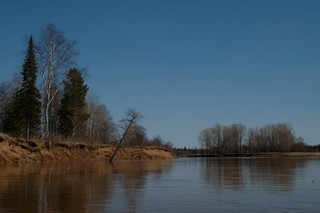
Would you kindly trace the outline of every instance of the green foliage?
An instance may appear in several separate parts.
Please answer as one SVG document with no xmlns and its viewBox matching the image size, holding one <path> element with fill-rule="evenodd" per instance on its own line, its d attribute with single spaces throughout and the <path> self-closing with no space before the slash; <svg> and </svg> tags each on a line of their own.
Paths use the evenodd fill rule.
<svg viewBox="0 0 320 213">
<path fill-rule="evenodd" d="M 80 130 L 81 125 L 89 118 L 89 114 L 87 112 L 85 98 L 86 100 L 86 95 L 88 91 L 88 87 L 85 83 L 80 71 L 74 68 L 69 70 L 66 77 L 65 81 L 63 82 L 64 86 L 64 91 L 60 109 L 58 113 L 59 119 L 59 133 L 67 137 L 71 135 Z"/>
<path fill-rule="evenodd" d="M 22 120 L 21 105 L 21 101 L 18 94 L 18 91 L 16 91 L 12 98 L 9 102 L 6 111 L 6 116 L 3 122 L 3 132 L 17 137 L 21 136 L 22 132 L 23 125 Z"/>
<path fill-rule="evenodd" d="M 23 65 L 23 69 L 22 73 L 23 77 L 22 87 L 19 93 L 20 98 L 21 102 L 21 108 L 23 119 L 24 129 L 26 136 L 29 140 L 31 136 L 35 134 L 39 127 L 41 123 L 41 100 L 40 102 L 41 97 L 40 93 L 36 86 L 37 74 L 37 66 L 35 58 L 33 40 L 32 42 L 32 37 L 30 37 L 28 51 Z"/>
<path fill-rule="evenodd" d="M 16 136 L 20 136 L 24 135 L 29 140 L 36 132 L 41 122 L 41 102 L 40 100 L 41 96 L 39 91 L 36 86 L 37 70 L 33 44 L 32 37 L 30 37 L 29 44 L 25 60 L 24 61 L 22 72 L 23 79 L 21 87 L 14 95 L 11 102 L 8 105 L 7 113 L 7 117 L 4 123 L 4 130 L 5 132 Z"/>
</svg>

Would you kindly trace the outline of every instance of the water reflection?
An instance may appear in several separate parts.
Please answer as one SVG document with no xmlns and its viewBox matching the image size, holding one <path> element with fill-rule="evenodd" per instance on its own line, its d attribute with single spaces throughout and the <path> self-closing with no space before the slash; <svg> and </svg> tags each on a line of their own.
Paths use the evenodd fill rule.
<svg viewBox="0 0 320 213">
<path fill-rule="evenodd" d="M 205 182 L 208 186 L 214 186 L 219 192 L 224 186 L 228 186 L 231 188 L 235 189 L 235 190 L 240 188 L 243 184 L 242 166 L 241 161 L 236 160 L 224 159 L 215 159 L 209 158 L 205 160 L 203 171 L 203 178 Z"/>
<path fill-rule="evenodd" d="M 308 160 L 307 158 L 293 158 L 289 159 L 275 158 L 219 158 L 217 159 L 209 158 L 204 160 L 202 171 L 202 176 L 205 184 L 216 189 L 217 191 L 221 191 L 223 189 L 240 190 L 244 187 L 249 185 L 252 187 L 256 187 L 260 189 L 273 190 L 287 191 L 291 189 L 294 182 L 295 172 L 299 169 L 304 168 L 305 164 Z"/>
<path fill-rule="evenodd" d="M 138 201 L 141 201 L 146 183 L 151 176 L 155 179 L 161 178 L 160 177 L 163 172 L 168 172 L 171 168 L 171 161 L 124 161 L 122 162 L 116 162 L 116 164 L 113 164 L 113 169 L 114 173 L 118 175 L 117 181 L 120 186 L 118 189 L 122 189 L 124 191 L 126 202 L 119 205 L 111 205 L 107 207 L 110 212 L 116 212 L 123 208 L 122 212 L 136 212 L 139 205 Z M 116 192 L 122 197 L 120 192 Z"/>
<path fill-rule="evenodd" d="M 130 212 L 134 212 L 138 200 L 143 194 L 143 190 L 146 180 L 146 176 L 152 174 L 159 175 L 164 171 L 170 169 L 171 161 L 162 161 L 160 162 L 152 161 L 146 162 L 117 162 L 113 165 L 102 162 L 83 162 L 65 163 L 45 165 L 33 165 L 5 166 L 1 167 L 0 182 L 0 212 L 98 212 L 103 212 L 108 206 L 110 199 L 114 199 L 116 193 L 124 189 L 127 198 L 128 208 Z"/>
<path fill-rule="evenodd" d="M 201 159 L 187 158 L 168 161 L 116 162 L 112 164 L 101 162 L 80 162 L 39 165 L 35 164 L 15 166 L 0 166 L 0 213 L 5 212 L 116 212 L 260 212 L 293 212 L 318 212 L 319 208 L 318 196 L 320 188 L 320 158 L 233 158 L 225 159 L 221 158 Z"/>
</svg>

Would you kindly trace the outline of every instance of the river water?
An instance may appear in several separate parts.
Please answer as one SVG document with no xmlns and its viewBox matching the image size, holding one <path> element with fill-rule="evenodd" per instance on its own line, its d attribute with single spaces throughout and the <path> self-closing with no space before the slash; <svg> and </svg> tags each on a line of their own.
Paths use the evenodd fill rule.
<svg viewBox="0 0 320 213">
<path fill-rule="evenodd" d="M 27 164 L 12 166 L 4 165 L 0 167 L 0 212 L 42 212 L 86 212 L 90 213 L 103 212 L 220 212 L 320 212 L 320 158 L 181 158 L 170 161 L 148 161 L 116 162 L 112 165 L 106 162 L 64 162 L 56 164 Z"/>
</svg>

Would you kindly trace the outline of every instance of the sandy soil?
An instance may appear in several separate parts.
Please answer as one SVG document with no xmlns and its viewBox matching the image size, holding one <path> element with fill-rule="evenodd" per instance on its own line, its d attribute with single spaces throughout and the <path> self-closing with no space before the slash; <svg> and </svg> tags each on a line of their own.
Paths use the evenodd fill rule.
<svg viewBox="0 0 320 213">
<path fill-rule="evenodd" d="M 45 141 L 29 141 L 20 139 L 12 138 L 0 132 L 0 163 L 9 163 L 32 162 L 51 162 L 67 160 L 77 160 L 90 159 L 109 160 L 115 150 L 115 146 L 103 145 L 94 145 L 92 146 L 84 144 L 56 143 Z M 171 152 L 165 149 L 152 147 L 128 148 L 120 148 L 114 158 L 114 160 L 141 160 L 164 159 L 170 159 L 174 157 Z"/>
</svg>

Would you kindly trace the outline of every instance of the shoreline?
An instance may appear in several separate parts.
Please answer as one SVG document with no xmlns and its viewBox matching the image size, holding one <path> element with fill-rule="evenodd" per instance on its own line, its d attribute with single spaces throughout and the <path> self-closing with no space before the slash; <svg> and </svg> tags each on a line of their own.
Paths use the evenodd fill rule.
<svg viewBox="0 0 320 213">
<path fill-rule="evenodd" d="M 4 164 L 11 163 L 15 164 L 20 163 L 26 163 L 30 162 L 34 163 L 53 162 L 76 160 L 100 160 L 109 161 L 116 148 L 116 145 L 92 145 L 77 143 L 71 143 L 63 142 L 63 143 L 35 140 L 28 140 L 13 138 L 7 135 L 0 133 L 0 164 Z M 170 159 L 174 158 L 172 152 L 163 148 L 155 147 L 123 147 L 118 150 L 113 160 L 149 160 Z"/>
<path fill-rule="evenodd" d="M 233 158 L 240 157 L 238 158 L 245 157 L 272 157 L 276 158 L 287 157 L 320 157 L 320 152 L 262 152 L 260 153 L 254 153 L 234 154 L 228 154 L 221 156 L 220 156 L 216 154 L 204 154 L 188 155 L 182 156 L 180 157 L 198 158 L 202 157 L 215 158 Z"/>
<path fill-rule="evenodd" d="M 87 160 L 96 160 L 109 161 L 116 148 L 116 145 L 91 145 L 78 143 L 60 142 L 55 142 L 36 140 L 28 140 L 13 138 L 0 132 L 0 164 L 34 163 L 55 162 L 59 162 Z M 266 157 L 279 158 L 288 157 L 320 157 L 320 152 L 271 152 L 255 153 L 231 154 L 221 156 L 213 154 L 174 155 L 173 152 L 163 148 L 157 147 L 121 147 L 118 151 L 114 159 L 115 161 L 126 160 L 130 161 L 135 160 L 161 160 L 185 157 L 192 158 L 227 158 Z"/>
</svg>

